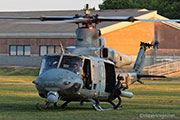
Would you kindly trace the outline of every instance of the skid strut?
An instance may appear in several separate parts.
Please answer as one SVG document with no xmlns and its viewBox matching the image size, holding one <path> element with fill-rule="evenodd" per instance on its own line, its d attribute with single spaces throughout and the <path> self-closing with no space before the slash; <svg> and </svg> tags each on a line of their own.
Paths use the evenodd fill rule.
<svg viewBox="0 0 180 120">
<path fill-rule="evenodd" d="M 38 102 L 35 106 L 38 110 L 44 110 L 48 108 L 50 104 L 50 103 L 46 101 L 45 105 L 41 107 Z"/>
<path fill-rule="evenodd" d="M 112 101 L 107 101 L 112 105 L 113 105 L 114 110 L 115 109 L 119 109 L 122 108 L 121 103 L 122 102 L 120 97 L 118 95 L 117 99 L 118 97 L 118 103 L 116 104 Z"/>
</svg>

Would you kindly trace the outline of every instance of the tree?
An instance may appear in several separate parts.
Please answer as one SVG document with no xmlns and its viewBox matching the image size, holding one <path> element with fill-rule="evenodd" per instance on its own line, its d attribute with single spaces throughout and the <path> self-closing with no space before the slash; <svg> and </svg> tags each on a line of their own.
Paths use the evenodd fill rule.
<svg viewBox="0 0 180 120">
<path fill-rule="evenodd" d="M 145 8 L 149 10 L 157 10 L 158 12 L 158 14 L 160 14 L 166 17 L 171 18 L 180 18 L 180 12 L 179 14 L 180 8 L 180 0 L 104 0 L 102 4 L 99 5 L 99 8 L 102 9 L 138 9 Z"/>
</svg>

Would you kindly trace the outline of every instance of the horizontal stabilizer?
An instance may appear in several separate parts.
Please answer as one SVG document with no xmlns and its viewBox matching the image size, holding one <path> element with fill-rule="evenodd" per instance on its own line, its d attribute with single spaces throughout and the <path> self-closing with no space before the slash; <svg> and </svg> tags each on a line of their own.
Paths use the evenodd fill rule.
<svg viewBox="0 0 180 120">
<path fill-rule="evenodd" d="M 166 76 L 156 75 L 151 75 L 141 74 L 137 74 L 137 77 L 140 78 L 144 77 L 157 78 L 168 78 Z"/>
</svg>

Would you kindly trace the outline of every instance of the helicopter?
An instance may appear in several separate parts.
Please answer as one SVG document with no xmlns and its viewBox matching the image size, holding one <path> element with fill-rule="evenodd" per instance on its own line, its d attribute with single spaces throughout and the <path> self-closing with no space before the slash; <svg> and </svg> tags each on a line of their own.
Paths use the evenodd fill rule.
<svg viewBox="0 0 180 120">
<path fill-rule="evenodd" d="M 87 4 L 84 15 L 64 16 L 46 16 L 44 15 L 40 17 L 20 17 L 4 16 L 0 16 L 0 19 L 37 20 L 35 21 L 25 22 L 25 24 L 43 24 L 72 23 L 77 24 L 75 46 L 70 46 L 64 49 L 61 43 L 62 52 L 58 54 L 48 54 L 43 56 L 40 69 L 39 75 L 36 80 L 33 81 L 39 94 L 39 96 L 46 99 L 46 102 L 44 106 L 40 106 L 38 102 L 35 107 L 40 110 L 47 109 L 52 103 L 54 107 L 58 107 L 58 100 L 66 101 L 59 108 L 66 108 L 69 103 L 73 101 L 77 101 L 84 105 L 84 102 L 91 102 L 94 109 L 98 111 L 107 110 L 118 109 L 122 108 L 121 101 L 122 103 L 121 97 L 133 98 L 133 93 L 126 90 L 130 87 L 128 86 L 136 82 L 143 84 L 140 78 L 147 77 L 154 77 L 165 78 L 165 76 L 151 75 L 147 75 L 143 73 L 143 70 L 145 58 L 145 54 L 146 50 L 152 48 L 153 44 L 141 42 L 139 52 L 133 67 L 129 72 L 116 72 L 114 68 L 121 68 L 126 65 L 129 65 L 133 63 L 131 56 L 123 54 L 113 49 L 106 46 L 106 41 L 101 35 L 101 31 L 95 27 L 102 22 L 117 21 L 121 22 L 122 21 L 132 22 L 136 21 L 159 22 L 180 22 L 180 20 L 170 20 L 148 19 L 138 19 L 132 16 L 128 17 L 102 17 L 98 15 L 91 15 Z M 106 102 L 110 103 L 114 107 L 110 108 L 102 108 L 99 102 Z M 118 98 L 118 103 L 113 102 Z"/>
</svg>

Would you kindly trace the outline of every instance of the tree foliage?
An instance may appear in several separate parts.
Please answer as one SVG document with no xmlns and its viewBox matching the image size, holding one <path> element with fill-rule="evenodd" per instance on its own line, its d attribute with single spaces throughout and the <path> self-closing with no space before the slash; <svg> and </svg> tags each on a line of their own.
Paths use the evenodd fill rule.
<svg viewBox="0 0 180 120">
<path fill-rule="evenodd" d="M 99 8 L 102 9 L 138 9 L 145 8 L 149 10 L 157 10 L 158 12 L 158 14 L 162 15 L 169 18 L 180 18 L 180 0 L 103 0 L 103 3 L 99 5 Z"/>
</svg>

